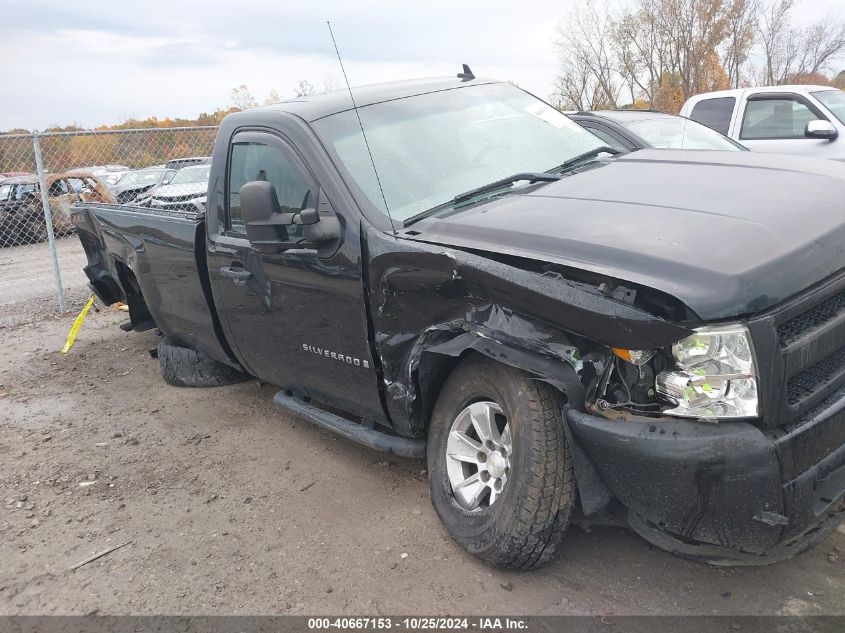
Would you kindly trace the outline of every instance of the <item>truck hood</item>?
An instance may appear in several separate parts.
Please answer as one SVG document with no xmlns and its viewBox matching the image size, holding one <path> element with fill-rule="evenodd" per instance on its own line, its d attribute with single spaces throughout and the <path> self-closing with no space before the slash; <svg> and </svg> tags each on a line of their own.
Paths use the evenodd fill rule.
<svg viewBox="0 0 845 633">
<path fill-rule="evenodd" d="M 767 309 L 845 267 L 845 165 L 833 161 L 747 152 L 687 151 L 647 149 L 612 159 L 526 193 L 506 196 L 441 217 L 422 220 L 400 233 L 401 237 L 446 246 L 550 262 L 603 275 L 669 293 L 685 303 L 703 320 L 734 318 Z"/>
</svg>

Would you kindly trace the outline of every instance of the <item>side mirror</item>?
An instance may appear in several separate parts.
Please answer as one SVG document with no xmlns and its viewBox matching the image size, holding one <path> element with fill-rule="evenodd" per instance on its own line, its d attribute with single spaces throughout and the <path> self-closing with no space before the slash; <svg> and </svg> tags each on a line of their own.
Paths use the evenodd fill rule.
<svg viewBox="0 0 845 633">
<path fill-rule="evenodd" d="M 265 181 L 251 181 L 242 186 L 240 190 L 240 202 L 241 212 L 245 222 L 247 235 L 250 242 L 259 252 L 270 254 L 281 252 L 291 247 L 289 243 L 285 242 L 280 239 L 277 227 L 294 224 L 294 213 L 281 213 L 275 189 L 272 183 Z"/>
<path fill-rule="evenodd" d="M 808 122 L 806 125 L 804 135 L 808 138 L 820 139 L 833 141 L 838 137 L 838 132 L 834 125 L 830 121 L 824 120 L 814 120 Z"/>
<path fill-rule="evenodd" d="M 328 242 L 334 242 L 335 248 L 341 236 L 341 225 L 324 195 L 320 192 L 318 208 L 306 208 L 297 213 L 282 213 L 273 183 L 265 181 L 253 181 L 245 184 L 240 190 L 240 201 L 241 213 L 245 221 L 247 236 L 253 247 L 260 252 L 266 254 L 273 254 L 300 247 L 300 242 L 285 241 L 280 238 L 278 226 L 302 225 L 302 242 L 312 245 L 321 245 L 320 248 L 331 246 Z"/>
</svg>

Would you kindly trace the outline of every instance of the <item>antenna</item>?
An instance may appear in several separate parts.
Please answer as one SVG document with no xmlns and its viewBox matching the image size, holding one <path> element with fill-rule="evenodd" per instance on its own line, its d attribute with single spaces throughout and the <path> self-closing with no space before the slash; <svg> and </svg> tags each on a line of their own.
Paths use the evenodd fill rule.
<svg viewBox="0 0 845 633">
<path fill-rule="evenodd" d="M 369 157 L 371 161 L 384 205 L 394 233 L 396 233 L 396 229 L 392 219 L 377 169 L 367 138 L 361 118 L 342 61 L 330 23 L 327 19 L 327 24 L 333 44 L 353 106 L 362 134 Z"/>
</svg>

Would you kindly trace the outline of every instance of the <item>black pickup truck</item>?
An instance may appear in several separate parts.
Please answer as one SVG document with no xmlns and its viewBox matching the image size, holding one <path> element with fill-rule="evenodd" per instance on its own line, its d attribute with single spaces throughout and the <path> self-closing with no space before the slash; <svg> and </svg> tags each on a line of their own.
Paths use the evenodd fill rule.
<svg viewBox="0 0 845 633">
<path fill-rule="evenodd" d="M 204 213 L 81 203 L 72 216 L 87 255 L 90 284 L 103 303 L 128 302 L 133 330 L 160 329 L 159 356 L 164 378 L 174 385 L 219 385 L 253 376 L 279 387 L 277 405 L 375 449 L 427 459 L 433 506 L 453 537 L 467 550 L 501 566 L 527 569 L 550 560 L 570 521 L 622 513 L 636 532 L 663 549 L 717 564 L 756 564 L 779 561 L 811 545 L 835 527 L 842 515 L 845 473 L 845 166 L 832 162 L 740 152 L 644 150 L 622 155 L 542 101 L 511 84 L 466 77 L 368 86 L 355 91 L 357 109 L 345 93 L 313 96 L 227 116 L 218 131 Z"/>
</svg>

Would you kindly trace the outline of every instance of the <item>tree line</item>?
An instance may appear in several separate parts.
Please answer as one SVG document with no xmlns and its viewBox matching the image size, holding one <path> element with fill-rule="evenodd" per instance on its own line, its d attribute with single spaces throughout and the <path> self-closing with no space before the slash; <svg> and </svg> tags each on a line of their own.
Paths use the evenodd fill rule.
<svg viewBox="0 0 845 633">
<path fill-rule="evenodd" d="M 242 84 L 232 89 L 230 93 L 230 105 L 216 108 L 213 112 L 200 112 L 196 118 L 182 117 L 170 117 L 160 118 L 153 116 L 143 119 L 130 117 L 121 123 L 113 125 L 100 125 L 92 128 L 73 123 L 66 125 L 51 125 L 41 132 L 77 132 L 93 130 L 100 131 L 138 129 L 163 129 L 181 127 L 216 126 L 220 124 L 223 118 L 228 114 L 260 105 L 258 101 L 252 94 L 247 86 Z M 307 96 L 318 92 L 317 88 L 307 80 L 299 80 L 293 90 L 293 97 Z M 268 105 L 282 101 L 284 97 L 276 88 L 270 90 L 263 102 Z M 325 92 L 337 89 L 338 85 L 332 76 L 323 77 L 321 90 Z M 14 128 L 0 134 L 29 134 L 31 130 L 20 128 Z"/>
<path fill-rule="evenodd" d="M 845 88 L 845 71 L 834 73 L 845 52 L 845 23 L 840 15 L 828 14 L 800 27 L 795 21 L 798 0 L 636 0 L 621 6 L 609 4 L 608 0 L 582 0 L 559 26 L 555 43 L 560 57 L 560 70 L 551 100 L 562 110 L 589 110 L 625 107 L 645 107 L 676 113 L 687 98 L 702 92 L 756 85 L 780 85 L 790 83 L 820 83 Z"/>
<path fill-rule="evenodd" d="M 76 167 L 107 164 L 118 164 L 136 168 L 164 163 L 168 159 L 188 156 L 211 155 L 216 131 L 197 128 L 219 125 L 224 117 L 230 113 L 257 106 L 258 102 L 245 84 L 232 89 L 230 93 L 231 105 L 220 107 L 209 113 L 203 112 L 195 118 L 152 118 L 140 119 L 132 117 L 117 125 L 103 125 L 92 129 L 98 132 L 137 130 L 143 131 L 121 134 L 46 135 L 39 141 L 46 171 L 62 172 Z M 23 134 L 28 136 L 0 136 L 0 172 L 35 172 L 33 148 L 28 129 L 15 129 L 5 133 L 11 135 Z M 294 97 L 313 95 L 317 89 L 308 80 L 299 80 L 293 90 Z M 87 132 L 92 130 L 75 123 L 66 126 L 53 125 L 43 132 Z M 277 89 L 271 89 L 264 101 L 265 105 L 278 102 L 283 98 Z M 327 91 L 337 88 L 328 76 L 323 82 L 323 89 Z"/>
<path fill-rule="evenodd" d="M 676 113 L 687 98 L 702 92 L 747 86 L 804 83 L 830 84 L 845 90 L 845 22 L 840 15 L 828 14 L 799 27 L 794 19 L 800 0 L 635 0 L 613 5 L 610 0 L 581 0 L 559 25 L 555 42 L 559 57 L 560 69 L 550 101 L 561 110 L 589 110 L 625 107 L 650 108 Z M 94 130 L 159 129 L 218 125 L 227 114 L 259 105 L 259 101 L 245 84 L 230 91 L 230 104 L 191 118 L 130 118 L 120 124 L 96 126 Z M 341 86 L 333 76 L 325 75 L 319 91 L 309 80 L 299 79 L 291 96 L 298 97 L 335 90 Z M 49 126 L 48 132 L 91 130 L 75 123 Z M 284 95 L 272 88 L 262 103 L 269 104 L 281 101 Z M 24 129 L 12 129 L 5 133 L 29 133 Z"/>
</svg>

